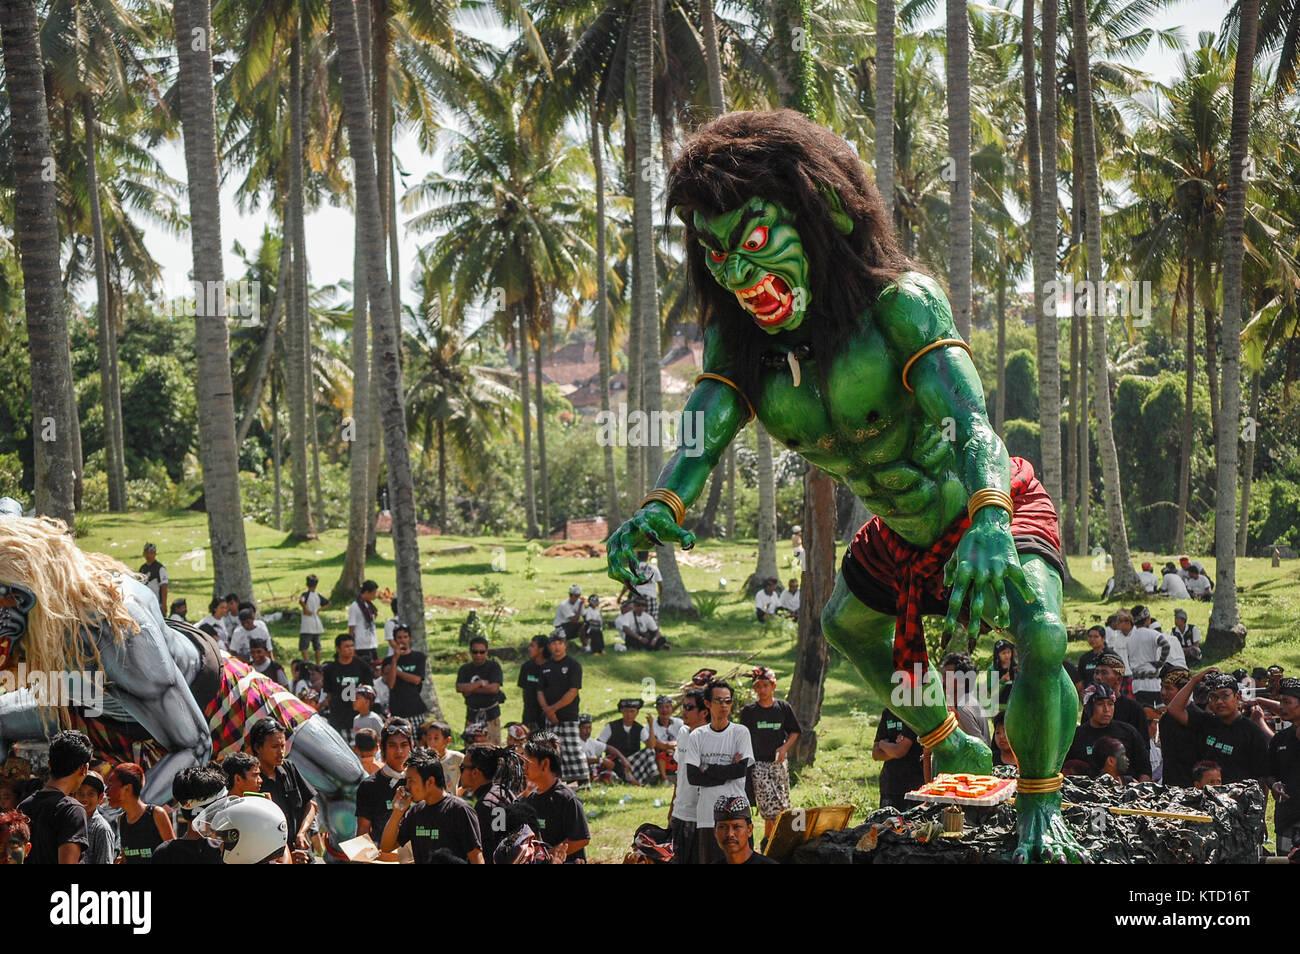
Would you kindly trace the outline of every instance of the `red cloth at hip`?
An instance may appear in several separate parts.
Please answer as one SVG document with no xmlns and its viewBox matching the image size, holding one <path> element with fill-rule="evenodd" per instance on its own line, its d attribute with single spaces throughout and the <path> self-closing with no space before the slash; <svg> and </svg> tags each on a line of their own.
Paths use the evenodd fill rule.
<svg viewBox="0 0 1300 954">
<path fill-rule="evenodd" d="M 895 669 L 911 674 L 918 665 L 924 670 L 929 665 L 922 621 L 923 604 L 933 608 L 947 604 L 948 591 L 944 584 L 944 568 L 970 524 L 970 518 L 964 511 L 928 549 L 917 548 L 901 538 L 877 516 L 865 524 L 854 537 L 846 557 L 857 562 L 878 588 L 888 591 L 894 601 L 896 620 L 893 658 Z M 1029 462 L 1013 456 L 1011 463 L 1010 493 L 1014 510 L 1010 530 L 1015 537 L 1038 537 L 1059 553 L 1058 520 L 1054 505 Z"/>
</svg>

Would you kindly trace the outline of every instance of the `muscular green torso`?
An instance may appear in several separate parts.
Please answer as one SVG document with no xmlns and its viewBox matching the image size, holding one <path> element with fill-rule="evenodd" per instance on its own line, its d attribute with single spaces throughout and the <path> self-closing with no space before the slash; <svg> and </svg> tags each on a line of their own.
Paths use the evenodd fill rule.
<svg viewBox="0 0 1300 954">
<path fill-rule="evenodd" d="M 796 388 L 790 368 L 763 368 L 761 391 L 753 397 L 756 414 L 773 438 L 847 485 L 871 512 L 880 515 L 887 525 L 915 546 L 929 546 L 963 509 L 969 495 L 962 483 L 953 446 L 955 428 L 930 419 L 921 409 L 915 395 L 903 388 L 901 370 L 882 332 L 881 324 L 905 320 L 894 306 L 899 295 L 914 296 L 930 282 L 911 273 L 873 309 L 860 316 L 857 334 L 835 355 L 815 354 L 801 363 L 801 384 Z M 772 351 L 784 352 L 799 343 L 779 334 L 771 342 Z M 824 392 L 817 362 L 830 361 Z"/>
</svg>

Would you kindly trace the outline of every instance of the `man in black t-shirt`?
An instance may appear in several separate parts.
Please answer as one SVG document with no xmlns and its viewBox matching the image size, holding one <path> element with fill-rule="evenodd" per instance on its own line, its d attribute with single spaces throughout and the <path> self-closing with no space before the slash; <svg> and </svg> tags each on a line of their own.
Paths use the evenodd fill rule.
<svg viewBox="0 0 1300 954">
<path fill-rule="evenodd" d="M 764 820 L 764 845 L 770 837 L 780 813 L 791 807 L 787 753 L 797 742 L 802 729 L 789 702 L 775 698 L 776 674 L 770 667 L 757 667 L 752 674 L 752 686 L 758 699 L 743 708 L 739 720 L 750 731 L 754 760 L 751 770 L 751 780 L 754 799 Z"/>
<path fill-rule="evenodd" d="M 712 864 L 778 864 L 775 860 L 752 850 L 753 828 L 750 803 L 742 796 L 725 796 L 718 799 L 713 809 L 713 834 L 723 855 L 722 860 L 714 860 Z"/>
<path fill-rule="evenodd" d="M 886 763 L 882 766 L 879 782 L 881 807 L 910 808 L 905 798 L 906 793 L 924 785 L 924 773 L 922 765 L 923 750 L 917 739 L 917 734 L 887 707 L 881 714 L 872 751 L 872 759 Z"/>
<path fill-rule="evenodd" d="M 590 832 L 582 804 L 577 795 L 558 778 L 561 766 L 559 740 L 548 732 L 541 732 L 532 736 L 524 746 L 524 769 L 526 780 L 536 787 L 534 792 L 524 799 L 538 814 L 539 838 L 552 848 L 564 845 L 566 863 L 585 861 L 585 845 L 590 841 Z"/>
<path fill-rule="evenodd" d="M 1085 690 L 1082 722 L 1076 730 L 1073 742 L 1066 756 L 1066 761 L 1077 759 L 1092 763 L 1094 746 L 1102 738 L 1109 737 L 1123 744 L 1129 758 L 1129 772 L 1137 781 L 1150 781 L 1151 770 L 1148 738 L 1139 734 L 1132 726 L 1116 719 L 1115 692 L 1107 683 L 1097 682 Z"/>
<path fill-rule="evenodd" d="M 527 646 L 529 658 L 522 664 L 517 682 L 523 701 L 521 721 L 531 732 L 541 727 L 544 719 L 538 695 L 542 664 L 549 660 L 548 641 L 546 635 L 535 635 Z"/>
<path fill-rule="evenodd" d="M 392 652 L 382 662 L 383 680 L 390 690 L 388 707 L 391 715 L 405 719 L 414 725 L 419 725 L 426 718 L 427 708 L 421 694 L 421 689 L 426 673 L 426 655 L 410 649 L 411 636 L 408 625 L 399 621 L 394 627 L 391 642 Z"/>
<path fill-rule="evenodd" d="M 1176 720 L 1168 711 L 1168 705 L 1190 678 L 1190 672 L 1186 669 L 1166 664 L 1161 673 L 1161 695 L 1165 710 L 1160 718 L 1158 735 L 1162 766 L 1161 783 L 1168 786 L 1191 787 L 1194 781 L 1192 768 L 1198 761 L 1198 748 L 1195 734 L 1184 724 Z M 1189 701 L 1188 711 L 1203 712 L 1194 702 Z"/>
<path fill-rule="evenodd" d="M 446 782 L 442 762 L 435 756 L 422 749 L 410 758 L 405 769 L 405 784 L 398 789 L 381 839 L 381 850 L 395 852 L 400 845 L 411 844 L 415 864 L 430 864 L 439 850 L 447 850 L 473 864 L 484 864 L 479 822 L 474 810 L 463 800 L 445 791 Z"/>
<path fill-rule="evenodd" d="M 1080 656 L 1077 669 L 1077 677 L 1084 687 L 1091 685 L 1095 680 L 1095 670 L 1103 654 L 1113 651 L 1107 646 L 1105 635 L 1105 628 L 1100 625 L 1096 625 L 1087 630 L 1086 637 L 1090 650 Z"/>
<path fill-rule="evenodd" d="M 1195 674 L 1169 704 L 1169 715 L 1192 731 L 1198 751 L 1198 758 L 1213 760 L 1220 765 L 1224 784 L 1251 778 L 1264 781 L 1268 774 L 1268 739 L 1265 731 L 1241 714 L 1239 686 L 1236 679 L 1212 667 Z M 1198 713 L 1188 708 L 1192 694 L 1202 682 L 1208 691 L 1206 711 Z"/>
<path fill-rule="evenodd" d="M 328 705 L 324 713 L 330 725 L 345 738 L 352 728 L 354 716 L 353 702 L 357 685 L 373 685 L 372 668 L 367 662 L 356 655 L 354 637 L 349 634 L 342 634 L 336 638 L 336 659 L 323 666 L 324 681 L 323 685 L 328 695 Z"/>
<path fill-rule="evenodd" d="M 356 801 L 357 835 L 368 835 L 378 843 L 391 812 L 396 791 L 405 781 L 405 766 L 413 748 L 414 732 L 407 720 L 394 718 L 387 723 L 382 731 L 380 748 L 384 762 L 382 769 L 358 784 Z"/>
<path fill-rule="evenodd" d="M 178 805 L 178 820 L 184 823 L 185 831 L 183 836 L 164 842 L 154 849 L 149 859 L 151 864 L 223 864 L 220 843 L 206 837 L 195 828 L 193 820 L 202 809 L 227 796 L 225 773 L 220 769 L 209 765 L 189 767 L 178 773 L 173 782 L 172 790 L 174 799 Z"/>
<path fill-rule="evenodd" d="M 26 864 L 86 864 L 89 847 L 88 823 L 85 810 L 74 796 L 85 779 L 93 754 L 89 739 L 82 732 L 69 730 L 58 733 L 50 742 L 49 751 L 50 778 L 46 785 L 25 799 L 17 808 L 29 819 L 31 850 L 26 860 Z"/>
<path fill-rule="evenodd" d="M 562 764 L 560 774 L 563 780 L 585 782 L 589 780 L 588 766 L 578 724 L 582 668 L 578 660 L 567 655 L 567 639 L 562 629 L 556 629 L 550 636 L 551 659 L 542 664 L 538 698 L 542 711 L 542 728 L 557 735 L 561 745 Z"/>
<path fill-rule="evenodd" d="M 466 725 L 478 723 L 485 726 L 488 739 L 493 745 L 501 744 L 500 711 L 499 699 L 504 676 L 499 663 L 488 656 L 488 640 L 481 636 L 475 636 L 468 642 L 472 661 L 459 667 L 456 682 L 456 690 L 463 695 L 467 706 Z"/>
<path fill-rule="evenodd" d="M 1109 685 L 1114 692 L 1115 706 L 1115 719 L 1131 726 L 1139 736 L 1149 737 L 1149 723 L 1143 706 L 1130 696 L 1125 694 L 1122 687 L 1125 673 L 1125 665 L 1118 655 L 1107 649 L 1098 660 L 1094 673 L 1094 681 Z"/>
<path fill-rule="evenodd" d="M 1300 723 L 1300 678 L 1281 678 L 1273 690 L 1273 699 L 1279 704 L 1281 717 L 1292 724 L 1275 734 L 1269 744 L 1269 776 L 1273 779 L 1272 790 L 1275 800 L 1275 843 L 1278 856 L 1284 856 L 1300 844 L 1300 738 L 1297 727 Z"/>
<path fill-rule="evenodd" d="M 285 759 L 287 733 L 284 726 L 272 718 L 263 718 L 254 724 L 249 734 L 249 746 L 253 755 L 259 760 L 261 776 L 261 791 L 280 807 L 286 818 L 290 849 L 311 851 L 310 829 L 316 814 L 315 789 L 302 775 L 298 768 Z"/>
</svg>

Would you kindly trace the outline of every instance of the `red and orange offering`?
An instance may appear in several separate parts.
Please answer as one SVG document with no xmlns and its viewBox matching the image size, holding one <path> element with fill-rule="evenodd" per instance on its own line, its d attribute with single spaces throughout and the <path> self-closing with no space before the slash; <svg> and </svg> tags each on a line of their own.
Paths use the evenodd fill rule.
<svg viewBox="0 0 1300 954">
<path fill-rule="evenodd" d="M 1015 780 L 988 775 L 977 775 L 965 773 L 942 773 L 933 780 L 917 789 L 907 793 L 906 798 L 911 801 L 944 803 L 980 807 L 996 805 L 1012 797 L 1016 790 Z"/>
</svg>

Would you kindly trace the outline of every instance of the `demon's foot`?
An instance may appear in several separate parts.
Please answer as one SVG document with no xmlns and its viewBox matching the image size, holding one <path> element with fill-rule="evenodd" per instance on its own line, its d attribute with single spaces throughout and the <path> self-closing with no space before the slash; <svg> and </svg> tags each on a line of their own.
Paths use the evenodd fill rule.
<svg viewBox="0 0 1300 954">
<path fill-rule="evenodd" d="M 933 751 L 933 774 L 948 773 L 963 773 L 985 775 L 992 775 L 992 760 L 990 748 L 980 740 L 969 736 L 960 730 L 955 730 Z"/>
<path fill-rule="evenodd" d="M 1044 862 L 1049 863 L 1089 863 L 1091 859 L 1085 849 L 1079 845 L 1063 821 L 1060 811 L 1060 792 L 1033 794 L 1017 794 L 1015 804 L 1017 814 L 1018 844 L 1013 856 L 1014 863 Z"/>
</svg>

